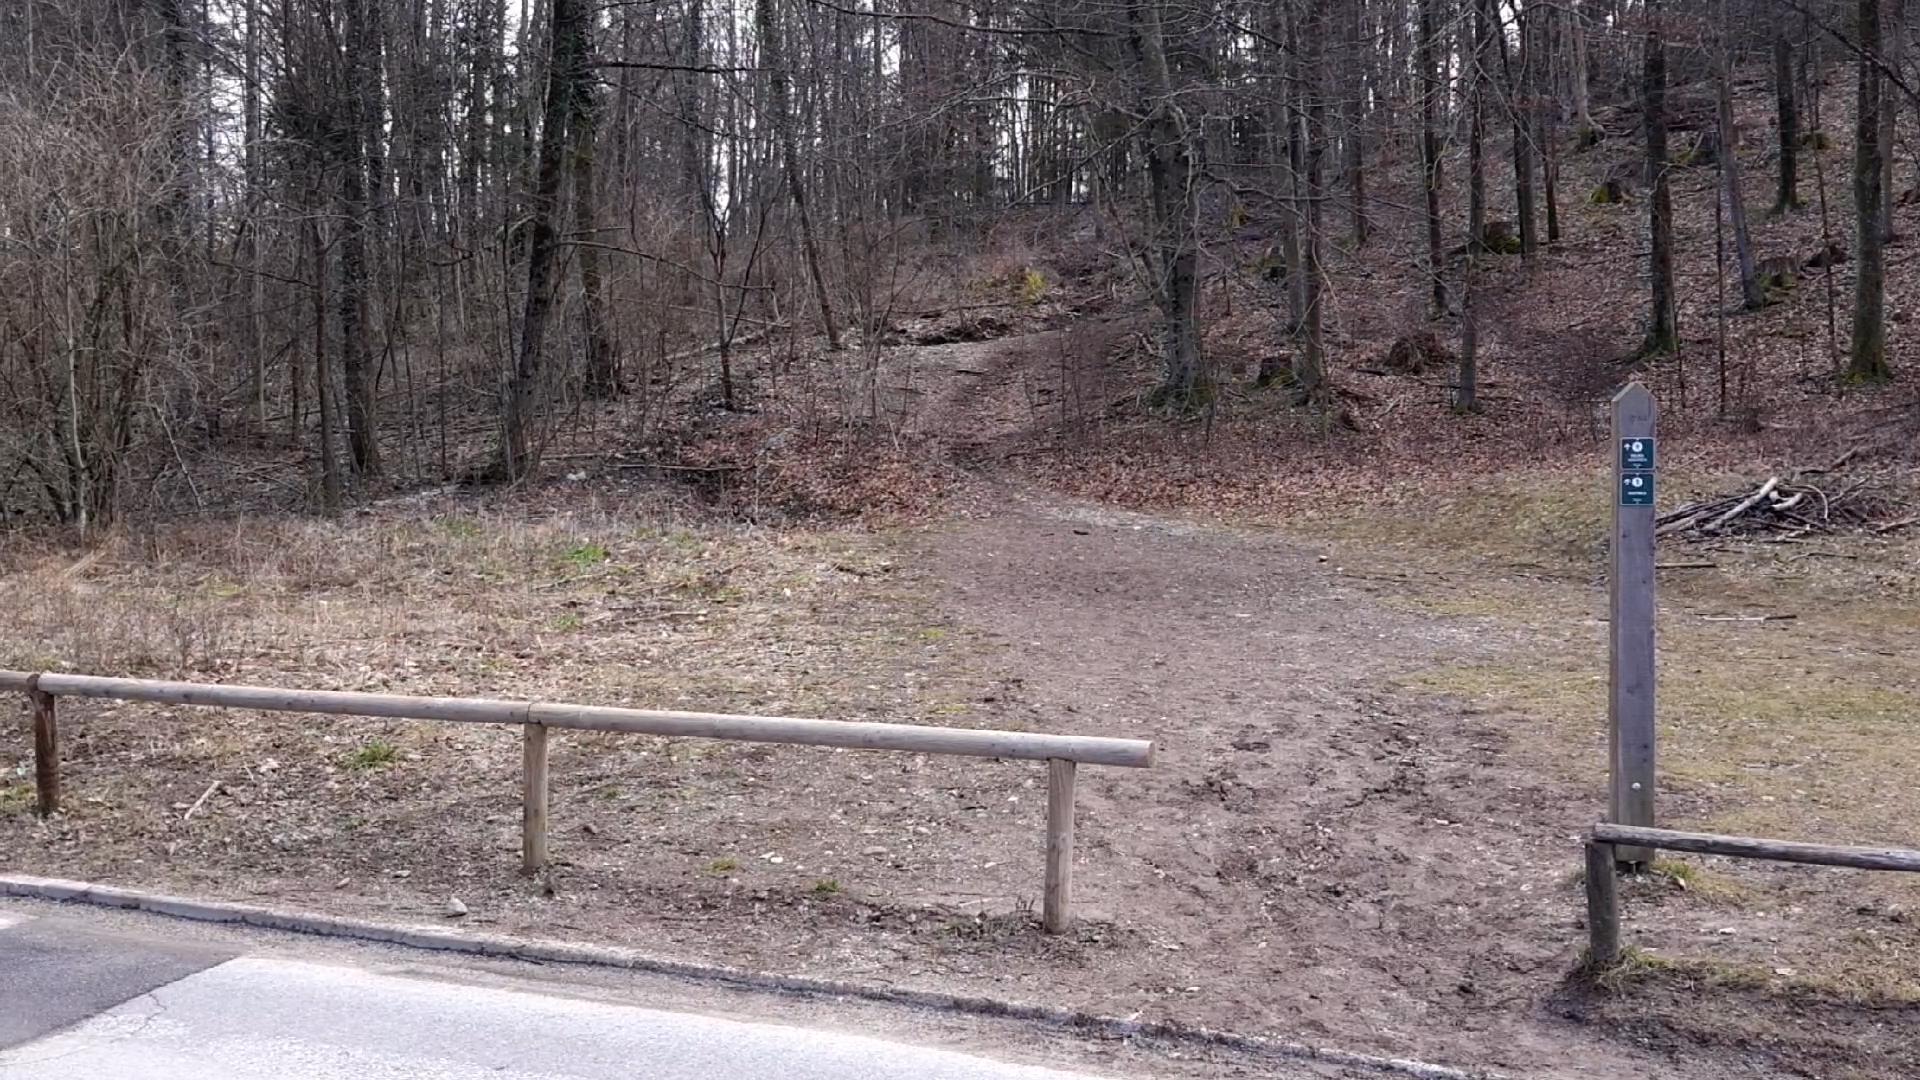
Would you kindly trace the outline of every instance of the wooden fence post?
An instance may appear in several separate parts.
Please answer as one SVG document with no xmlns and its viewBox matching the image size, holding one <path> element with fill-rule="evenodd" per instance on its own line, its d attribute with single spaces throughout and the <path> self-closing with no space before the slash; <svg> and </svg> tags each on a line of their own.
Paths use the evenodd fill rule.
<svg viewBox="0 0 1920 1080">
<path fill-rule="evenodd" d="M 1616 870 L 1616 853 L 1613 845 L 1590 840 L 1585 844 L 1587 914 L 1590 939 L 1588 965 L 1591 970 L 1602 971 L 1611 968 L 1617 962 L 1620 949 L 1619 913 Z"/>
<path fill-rule="evenodd" d="M 523 733 L 523 874 L 534 875 L 548 866 L 548 805 L 549 783 L 548 756 L 548 730 L 544 725 L 529 722 L 522 725 Z"/>
<path fill-rule="evenodd" d="M 60 787 L 56 701 L 53 695 L 44 692 L 33 686 L 27 690 L 32 711 L 38 815 L 44 819 L 59 811 Z"/>
<path fill-rule="evenodd" d="M 1613 467 L 1612 530 L 1610 549 L 1610 615 L 1609 638 L 1610 822 L 1650 828 L 1655 824 L 1655 580 L 1656 401 L 1646 387 L 1634 381 L 1612 398 Z M 1645 864 L 1653 855 L 1646 848 L 1617 847 L 1616 858 L 1627 864 Z"/>
<path fill-rule="evenodd" d="M 1046 841 L 1046 862 L 1042 925 L 1045 932 L 1058 934 L 1066 931 L 1071 922 L 1072 865 L 1075 804 L 1075 761 L 1049 758 L 1048 807 Z"/>
</svg>

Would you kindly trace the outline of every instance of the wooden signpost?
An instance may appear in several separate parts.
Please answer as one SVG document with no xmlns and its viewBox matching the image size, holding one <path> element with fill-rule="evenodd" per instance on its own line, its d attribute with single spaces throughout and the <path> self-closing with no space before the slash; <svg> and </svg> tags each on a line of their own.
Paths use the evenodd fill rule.
<svg viewBox="0 0 1920 1080">
<path fill-rule="evenodd" d="M 1609 706 L 1610 734 L 1610 822 L 1641 827 L 1654 827 L 1655 765 L 1655 501 L 1657 456 L 1655 432 L 1656 406 L 1652 393 L 1635 381 L 1612 398 L 1613 507 L 1610 552 L 1610 629 Z M 1644 865 L 1652 856 L 1647 848 L 1617 846 L 1618 862 Z"/>
</svg>

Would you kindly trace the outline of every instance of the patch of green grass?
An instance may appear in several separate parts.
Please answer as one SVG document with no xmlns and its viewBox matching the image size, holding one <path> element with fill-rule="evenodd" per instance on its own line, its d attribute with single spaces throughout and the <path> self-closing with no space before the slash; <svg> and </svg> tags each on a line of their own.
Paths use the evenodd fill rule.
<svg viewBox="0 0 1920 1080">
<path fill-rule="evenodd" d="M 38 805 L 35 789 L 30 783 L 0 783 L 0 815 L 9 815 L 31 811 Z"/>
<path fill-rule="evenodd" d="M 1675 970 L 1676 964 L 1670 959 L 1635 946 L 1625 946 L 1621 951 L 1615 962 L 1605 969 L 1592 969 L 1590 956 L 1586 961 L 1587 971 L 1596 986 L 1610 993 L 1621 993 L 1637 983 L 1659 974 Z"/>
<path fill-rule="evenodd" d="M 344 763 L 349 769 L 360 770 L 369 770 L 387 766 L 399 761 L 399 751 L 396 745 L 385 740 L 376 739 L 361 746 L 347 755 Z"/>
<path fill-rule="evenodd" d="M 579 630 L 583 625 L 581 617 L 577 614 L 571 613 L 564 613 L 554 618 L 550 624 L 553 631 L 568 632 Z"/>
<path fill-rule="evenodd" d="M 1048 292 L 1048 283 L 1044 275 L 1039 270 L 1030 267 L 1025 269 L 1021 277 L 1020 292 L 1022 302 L 1030 306 L 1039 302 Z"/>
<path fill-rule="evenodd" d="M 1836 955 L 1834 970 L 1805 973 L 1748 963 L 1689 957 L 1670 957 L 1627 946 L 1616 964 L 1604 971 L 1588 971 L 1596 986 L 1610 993 L 1623 993 L 1639 983 L 1657 980 L 1683 981 L 1696 991 L 1750 991 L 1780 998 L 1814 998 L 1866 1007 L 1909 1006 L 1920 1004 L 1920 985 L 1896 963 L 1873 962 L 1871 958 Z"/>
<path fill-rule="evenodd" d="M 815 897 L 829 897 L 837 895 L 843 892 L 843 888 L 837 880 L 830 878 L 817 880 L 812 886 L 810 890 Z"/>
<path fill-rule="evenodd" d="M 728 874 L 737 870 L 739 865 L 738 860 L 732 857 L 721 857 L 710 861 L 706 867 L 708 873 L 718 875 Z"/>
<path fill-rule="evenodd" d="M 1743 904 L 1752 898 L 1752 891 L 1735 882 L 1696 864 L 1674 859 L 1656 859 L 1648 869 L 1647 877 L 1668 884 L 1679 891 L 1689 893 L 1710 902 L 1731 905 Z"/>
<path fill-rule="evenodd" d="M 575 568 L 584 570 L 607 562 L 610 557 L 610 552 L 604 545 L 591 541 L 578 544 L 568 549 L 563 555 L 563 560 Z"/>
</svg>

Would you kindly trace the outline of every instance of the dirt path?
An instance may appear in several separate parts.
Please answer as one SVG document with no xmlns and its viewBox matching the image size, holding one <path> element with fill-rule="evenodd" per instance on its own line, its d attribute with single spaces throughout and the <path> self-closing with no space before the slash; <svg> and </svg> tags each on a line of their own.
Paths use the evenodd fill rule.
<svg viewBox="0 0 1920 1080">
<path fill-rule="evenodd" d="M 1140 935 L 1139 948 L 1101 957 L 1102 1010 L 1204 1018 L 1209 1023 L 1553 1077 L 1752 1075 L 1723 1060 L 1698 1072 L 1557 1019 L 1550 1003 L 1579 951 L 1578 894 L 1566 873 L 1588 805 L 1502 762 L 1503 727 L 1485 717 L 1407 708 L 1380 688 L 1386 680 L 1442 658 L 1458 661 L 1497 646 L 1477 624 L 1390 612 L 1315 553 L 1266 534 L 1213 528 L 1008 494 L 995 512 L 938 533 L 930 552 L 953 613 L 1006 645 L 1008 674 L 1047 728 L 1155 738 L 1160 758 L 1152 771 L 1091 770 L 1084 784 L 1079 892 L 1085 904 Z"/>
</svg>

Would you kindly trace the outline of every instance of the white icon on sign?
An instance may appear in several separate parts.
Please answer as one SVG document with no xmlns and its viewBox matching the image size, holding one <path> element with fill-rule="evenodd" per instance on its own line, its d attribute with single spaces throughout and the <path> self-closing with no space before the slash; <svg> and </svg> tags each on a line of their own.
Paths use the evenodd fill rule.
<svg viewBox="0 0 1920 1080">
<path fill-rule="evenodd" d="M 1631 477 L 1628 482 L 1631 487 L 1638 488 L 1644 486 L 1644 479 L 1637 477 Z"/>
<path fill-rule="evenodd" d="M 1630 447 L 1633 452 L 1638 453 L 1643 450 L 1643 444 L 1638 440 L 1631 442 Z"/>
</svg>

